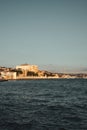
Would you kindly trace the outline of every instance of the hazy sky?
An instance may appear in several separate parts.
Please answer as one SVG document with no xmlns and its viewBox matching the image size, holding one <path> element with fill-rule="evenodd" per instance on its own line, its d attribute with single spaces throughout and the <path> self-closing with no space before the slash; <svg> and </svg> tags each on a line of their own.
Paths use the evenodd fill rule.
<svg viewBox="0 0 87 130">
<path fill-rule="evenodd" d="M 18 65 L 23 63 L 36 64 L 43 68 L 46 67 L 49 69 L 58 70 L 62 68 L 66 70 L 68 69 L 71 70 L 72 68 L 77 69 L 75 68 L 80 68 L 85 71 L 87 70 L 87 16 L 87 0 L 0 0 L 0 65 L 9 66 Z"/>
</svg>

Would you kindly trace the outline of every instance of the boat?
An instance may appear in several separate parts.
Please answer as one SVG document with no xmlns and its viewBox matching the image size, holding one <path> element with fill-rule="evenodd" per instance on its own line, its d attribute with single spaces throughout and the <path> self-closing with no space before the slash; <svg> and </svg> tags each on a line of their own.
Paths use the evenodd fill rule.
<svg viewBox="0 0 87 130">
<path fill-rule="evenodd" d="M 8 80 L 1 77 L 0 78 L 0 82 L 8 81 Z"/>
<path fill-rule="evenodd" d="M 0 77 L 0 82 L 9 81 L 6 79 L 1 78 L 3 79 L 1 79 Z"/>
</svg>

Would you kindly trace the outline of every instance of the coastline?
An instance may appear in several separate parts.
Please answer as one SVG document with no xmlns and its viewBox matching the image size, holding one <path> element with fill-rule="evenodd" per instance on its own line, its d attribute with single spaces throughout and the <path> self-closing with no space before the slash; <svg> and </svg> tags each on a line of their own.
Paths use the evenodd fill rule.
<svg viewBox="0 0 87 130">
<path fill-rule="evenodd" d="M 32 80 L 30 79 L 34 80 L 34 79 L 38 80 L 43 79 L 43 80 L 50 79 L 87 79 L 87 78 L 83 77 L 85 78 L 81 77 L 83 78 L 75 77 L 70 77 L 68 78 L 64 77 L 66 78 L 62 77 L 37 77 L 31 76 L 33 77 L 17 77 L 16 80 Z"/>
<path fill-rule="evenodd" d="M 37 77 L 31 76 L 33 77 L 17 77 L 16 80 L 23 80 L 36 79 L 61 79 L 57 77 Z"/>
</svg>

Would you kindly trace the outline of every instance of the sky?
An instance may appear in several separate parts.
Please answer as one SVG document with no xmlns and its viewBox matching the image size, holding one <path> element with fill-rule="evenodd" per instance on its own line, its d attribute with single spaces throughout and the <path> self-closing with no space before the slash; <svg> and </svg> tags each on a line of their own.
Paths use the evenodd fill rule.
<svg viewBox="0 0 87 130">
<path fill-rule="evenodd" d="M 75 72 L 87 72 L 87 0 L 0 0 L 0 66 L 14 66 L 19 65 L 25 63 L 38 65 L 40 69 L 44 69 L 52 71 L 65 72 Z"/>
</svg>

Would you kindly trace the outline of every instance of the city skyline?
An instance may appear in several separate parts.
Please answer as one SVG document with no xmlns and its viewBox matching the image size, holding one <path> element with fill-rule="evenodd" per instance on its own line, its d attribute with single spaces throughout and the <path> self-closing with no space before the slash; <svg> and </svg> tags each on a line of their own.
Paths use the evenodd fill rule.
<svg viewBox="0 0 87 130">
<path fill-rule="evenodd" d="M 87 35 L 87 1 L 85 0 L 42 0 L 14 0 L 0 0 L 0 65 L 5 66 L 12 66 L 19 65 L 23 63 L 35 64 L 39 66 L 40 68 L 48 70 L 57 71 L 65 71 L 69 72 L 72 71 L 87 72 Z"/>
</svg>

